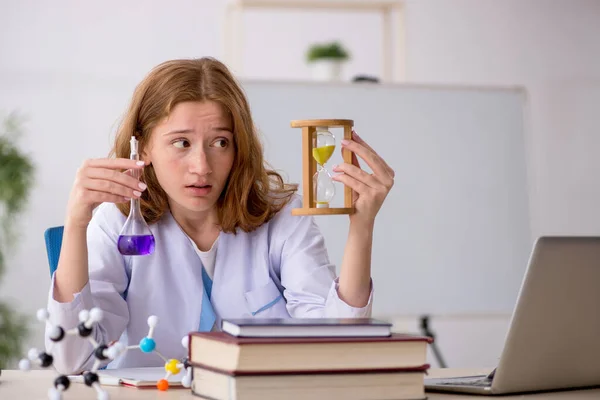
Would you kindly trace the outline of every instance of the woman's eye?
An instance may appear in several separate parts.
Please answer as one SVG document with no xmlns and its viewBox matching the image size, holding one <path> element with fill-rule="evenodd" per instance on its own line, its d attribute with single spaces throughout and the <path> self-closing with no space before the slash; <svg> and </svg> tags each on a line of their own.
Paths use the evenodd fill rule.
<svg viewBox="0 0 600 400">
<path fill-rule="evenodd" d="M 174 147 L 179 148 L 184 148 L 189 147 L 189 143 L 187 140 L 183 139 L 180 139 L 173 142 Z"/>
<path fill-rule="evenodd" d="M 217 147 L 226 147 L 228 143 L 229 142 L 225 139 L 219 139 L 214 142 Z"/>
</svg>

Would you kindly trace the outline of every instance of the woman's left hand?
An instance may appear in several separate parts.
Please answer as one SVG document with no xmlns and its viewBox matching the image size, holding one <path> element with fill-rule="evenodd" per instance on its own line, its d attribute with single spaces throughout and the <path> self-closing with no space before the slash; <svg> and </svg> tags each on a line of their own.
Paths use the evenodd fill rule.
<svg viewBox="0 0 600 400">
<path fill-rule="evenodd" d="M 363 140 L 353 131 L 351 141 L 342 140 L 342 147 L 352 152 L 352 163 L 343 163 L 334 167 L 333 171 L 341 173 L 334 175 L 333 179 L 344 184 L 353 190 L 353 203 L 356 211 L 350 215 L 350 222 L 372 226 L 376 216 L 389 192 L 393 186 L 395 174 L 392 168 Z M 374 173 L 370 174 L 361 169 L 360 164 L 356 155 L 365 161 Z"/>
</svg>

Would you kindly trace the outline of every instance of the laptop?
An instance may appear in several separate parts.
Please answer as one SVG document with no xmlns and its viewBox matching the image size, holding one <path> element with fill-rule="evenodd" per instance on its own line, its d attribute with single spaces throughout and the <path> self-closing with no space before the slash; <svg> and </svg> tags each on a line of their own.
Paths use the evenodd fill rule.
<svg viewBox="0 0 600 400">
<path fill-rule="evenodd" d="M 537 239 L 533 247 L 506 337 L 505 342 L 498 365 L 489 375 L 425 379 L 425 390 L 432 392 L 447 392 L 492 395 L 560 390 L 600 386 L 600 237 L 572 237 L 545 236 Z"/>
</svg>

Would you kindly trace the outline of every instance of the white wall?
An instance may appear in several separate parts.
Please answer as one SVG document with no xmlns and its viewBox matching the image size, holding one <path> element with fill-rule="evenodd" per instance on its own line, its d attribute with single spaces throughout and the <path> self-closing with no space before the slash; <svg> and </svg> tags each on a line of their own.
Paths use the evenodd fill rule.
<svg viewBox="0 0 600 400">
<path fill-rule="evenodd" d="M 408 9 L 407 25 L 408 55 L 407 76 L 410 81 L 447 83 L 524 85 L 530 93 L 531 134 L 529 138 L 531 170 L 532 224 L 534 233 L 575 233 L 598 234 L 600 230 L 600 213 L 596 205 L 600 203 L 600 189 L 595 178 L 600 171 L 600 160 L 597 156 L 600 143 L 596 105 L 600 103 L 600 2 L 593 0 L 552 1 L 532 0 L 527 1 L 454 0 L 450 1 L 414 1 Z"/>
<path fill-rule="evenodd" d="M 221 20 L 225 1 L 119 1 L 85 2 L 66 0 L 51 2 L 0 0 L 0 111 L 45 109 L 37 115 L 29 115 L 29 141 L 22 144 L 31 152 L 40 167 L 29 208 L 47 208 L 47 218 L 33 220 L 28 213 L 22 218 L 23 240 L 10 261 L 9 272 L 0 289 L 0 297 L 18 300 L 20 309 L 31 314 L 45 303 L 48 283 L 47 263 L 41 234 L 47 226 L 62 223 L 69 187 L 57 187 L 54 198 L 35 197 L 35 188 L 52 186 L 53 164 L 65 162 L 74 172 L 84 157 L 102 156 L 108 151 L 110 135 L 134 85 L 153 65 L 171 57 L 220 56 Z M 600 144 L 594 106 L 600 98 L 600 2 L 592 0 L 529 1 L 511 0 L 416 0 L 407 2 L 407 74 L 409 81 L 466 84 L 525 85 L 530 95 L 530 133 L 531 199 L 534 233 L 599 233 L 600 222 L 600 192 L 595 185 L 600 166 L 596 152 Z M 343 38 L 354 57 L 345 70 L 346 79 L 358 73 L 378 74 L 380 70 L 380 18 L 374 15 L 271 12 L 263 15 L 252 12 L 245 17 L 246 47 L 244 53 L 245 77 L 258 78 L 301 79 L 310 77 L 302 56 L 310 41 Z M 497 336 L 481 333 L 465 343 L 465 332 L 473 336 L 474 326 L 505 326 L 507 320 L 467 319 L 464 325 L 438 325 L 437 333 L 452 355 L 452 365 L 487 365 L 497 356 L 504 333 L 502 328 L 493 329 Z M 19 91 L 20 81 L 53 87 L 55 96 L 69 97 L 69 87 L 53 85 L 55 76 L 72 76 L 72 86 L 100 80 L 108 85 L 122 85 L 124 98 L 107 98 L 91 91 L 90 98 L 69 99 L 76 111 L 52 108 L 53 97 L 42 98 L 33 92 L 25 94 Z M 66 127 L 77 130 L 86 127 L 78 141 L 61 142 L 61 130 Z M 94 115 L 93 100 L 113 105 L 115 115 Z M 39 328 L 29 343 L 39 345 L 41 338 Z M 102 121 L 90 127 L 89 120 Z M 92 136 L 103 139 L 86 140 L 87 135 Z"/>
<path fill-rule="evenodd" d="M 409 3 L 406 19 L 407 29 L 407 79 L 412 82 L 488 85 L 524 85 L 529 92 L 529 134 L 527 141 L 529 147 L 531 223 L 533 234 L 600 234 L 600 188 L 598 178 L 600 171 L 600 124 L 597 107 L 600 102 L 600 2 L 593 0 L 454 0 L 448 1 L 416 0 Z M 450 366 L 495 366 L 509 321 L 506 316 L 442 316 L 432 321 L 443 354 Z M 414 319 L 402 319 L 398 326 L 416 326 Z"/>
</svg>

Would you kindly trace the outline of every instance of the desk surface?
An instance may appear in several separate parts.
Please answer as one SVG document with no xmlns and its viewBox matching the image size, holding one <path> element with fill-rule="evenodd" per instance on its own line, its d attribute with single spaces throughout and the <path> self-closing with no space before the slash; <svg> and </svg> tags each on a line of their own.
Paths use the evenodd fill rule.
<svg viewBox="0 0 600 400">
<path fill-rule="evenodd" d="M 15 399 L 48 400 L 47 391 L 53 383 L 56 374 L 51 370 L 36 370 L 25 372 L 14 370 L 3 370 L 0 376 L 0 399 Z M 142 399 L 181 400 L 195 400 L 199 398 L 192 395 L 190 389 L 171 389 L 165 392 L 151 389 L 138 389 L 126 387 L 116 387 L 104 386 L 111 399 L 135 400 Z M 600 388 L 591 390 L 583 390 L 509 396 L 502 396 L 502 399 L 530 399 L 534 400 L 541 399 L 563 400 L 572 399 L 600 399 Z M 69 389 L 63 395 L 64 400 L 74 399 L 95 400 L 96 396 L 95 390 L 79 383 L 73 383 Z M 488 374 L 490 370 L 464 369 L 430 369 L 428 377 L 443 377 L 482 374 Z M 461 399 L 475 400 L 478 396 L 467 395 L 428 393 L 427 394 L 428 400 Z M 492 399 L 496 397 L 480 396 L 481 399 Z"/>
</svg>

